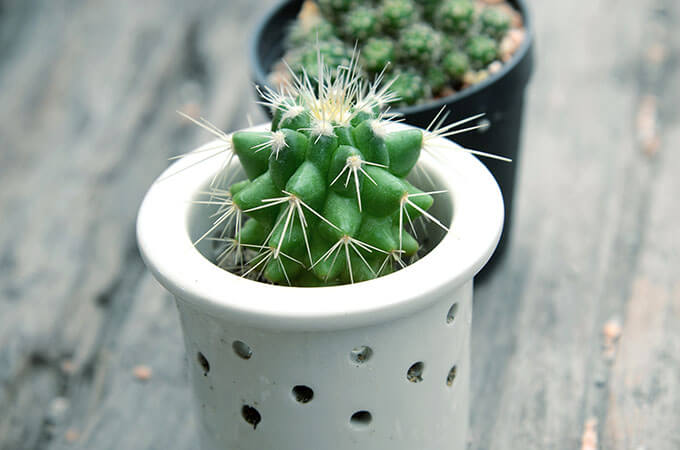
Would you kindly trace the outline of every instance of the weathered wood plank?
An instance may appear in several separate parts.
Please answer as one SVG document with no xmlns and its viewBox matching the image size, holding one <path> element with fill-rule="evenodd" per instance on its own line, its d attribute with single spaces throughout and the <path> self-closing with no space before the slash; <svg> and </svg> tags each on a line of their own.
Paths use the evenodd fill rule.
<svg viewBox="0 0 680 450">
<path fill-rule="evenodd" d="M 95 384 L 107 367 L 98 363 L 107 346 L 116 341 L 132 306 L 147 299 L 116 295 L 127 279 L 139 279 L 143 272 L 134 243 L 134 220 L 139 202 L 148 185 L 167 163 L 167 157 L 187 150 L 208 138 L 178 119 L 175 109 L 198 108 L 217 123 L 240 127 L 247 124 L 246 113 L 257 114 L 251 102 L 245 67 L 233 70 L 234 60 L 245 61 L 246 31 L 258 11 L 245 9 L 243 1 L 218 6 L 210 2 L 156 1 L 139 8 L 137 2 L 37 2 L 23 33 L 0 71 L 0 116 L 3 144 L 13 151 L 2 155 L 0 207 L 11 214 L 4 217 L 0 237 L 3 269 L 0 284 L 3 300 L 0 305 L 0 448 L 31 448 L 45 443 L 45 417 L 53 398 L 67 396 L 73 405 L 97 405 L 103 399 Z M 201 27 L 205 22 L 220 42 L 209 41 Z M 73 413 L 73 424 L 90 413 L 92 408 Z M 10 20 L 17 3 L 3 10 L 4 20 Z M 110 436 L 101 435 L 101 442 L 110 442 Z M 67 375 L 60 367 L 67 361 Z"/>
<path fill-rule="evenodd" d="M 473 341 L 473 371 L 481 377 L 473 388 L 472 448 L 578 448 L 586 421 L 595 417 L 601 424 L 608 419 L 609 369 L 601 347 L 603 324 L 624 315 L 648 228 L 646 217 L 649 203 L 653 198 L 654 167 L 640 151 L 633 128 L 641 92 L 650 82 L 640 74 L 648 65 L 648 47 L 656 42 L 648 37 L 650 29 L 667 29 L 678 20 L 658 13 L 669 1 L 609 3 L 533 3 L 538 31 L 539 67 L 531 89 L 519 201 L 519 215 L 514 244 L 505 267 L 489 284 L 477 290 Z M 670 441 L 647 440 L 644 448 L 674 448 Z M 654 366 L 665 365 L 657 359 L 649 362 Z M 666 87 L 665 95 L 679 91 Z M 663 315 L 661 308 L 653 313 L 657 318 Z M 604 448 L 638 448 L 629 445 Z M 679 402 L 677 394 L 670 401 Z"/>
</svg>

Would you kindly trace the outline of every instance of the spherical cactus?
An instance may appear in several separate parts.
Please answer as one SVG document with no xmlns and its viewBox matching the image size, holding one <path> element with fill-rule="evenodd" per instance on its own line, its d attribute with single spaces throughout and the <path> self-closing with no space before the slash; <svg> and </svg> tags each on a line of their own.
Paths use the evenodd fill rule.
<svg viewBox="0 0 680 450">
<path fill-rule="evenodd" d="M 379 9 L 380 20 L 385 30 L 394 33 L 407 26 L 415 22 L 418 18 L 418 13 L 414 5 L 411 0 L 383 0 Z"/>
<path fill-rule="evenodd" d="M 460 34 L 466 33 L 470 29 L 474 22 L 474 14 L 475 10 L 474 5 L 470 0 L 444 0 L 435 14 L 435 21 L 440 28 L 448 32 Z"/>
<path fill-rule="evenodd" d="M 319 63 L 320 59 L 326 67 L 337 68 L 335 67 L 346 65 L 351 61 L 352 49 L 343 42 L 338 39 L 333 38 L 325 41 L 318 42 L 318 45 L 308 45 L 300 57 L 300 66 L 294 67 L 300 76 L 303 70 L 312 77 L 318 77 Z"/>
<path fill-rule="evenodd" d="M 380 30 L 380 23 L 379 23 L 376 10 L 372 8 L 362 6 L 349 11 L 344 17 L 342 24 L 342 30 L 345 38 L 351 41 L 363 41 L 377 34 Z"/>
<path fill-rule="evenodd" d="M 427 69 L 425 75 L 427 83 L 434 94 L 440 93 L 449 83 L 450 79 L 448 74 L 442 67 L 438 66 L 433 66 Z"/>
<path fill-rule="evenodd" d="M 294 21 L 288 31 L 286 45 L 290 48 L 294 48 L 307 45 L 311 42 L 316 42 L 317 38 L 320 41 L 325 41 L 334 37 L 336 32 L 332 24 L 323 18 L 320 18 L 312 23 L 299 21 L 300 20 Z"/>
<path fill-rule="evenodd" d="M 468 57 L 464 52 L 454 51 L 445 56 L 442 62 L 442 65 L 447 74 L 455 81 L 460 81 L 465 73 L 469 70 L 470 65 Z"/>
<path fill-rule="evenodd" d="M 511 18 L 501 9 L 488 7 L 481 12 L 479 19 L 482 31 L 487 34 L 497 39 L 497 40 L 503 37 L 510 27 Z"/>
<path fill-rule="evenodd" d="M 392 131 L 377 111 L 384 89 L 374 86 L 361 90 L 356 89 L 359 77 L 354 58 L 350 65 L 342 69 L 334 82 L 327 75 L 319 79 L 320 89 L 312 89 L 306 78 L 297 81 L 285 95 L 269 90 L 265 94 L 273 110 L 274 119 L 270 131 L 239 131 L 230 136 L 212 129 L 240 161 L 246 180 L 233 182 L 234 167 L 223 167 L 209 193 L 210 201 L 197 201 L 215 206 L 214 225 L 204 236 L 225 244 L 225 248 L 218 251 L 217 263 L 229 270 L 259 281 L 300 286 L 324 286 L 368 280 L 397 270 L 419 251 L 420 244 L 406 229 L 415 230 L 413 221 L 421 216 L 448 231 L 445 225 L 426 211 L 433 205 L 433 192 L 424 192 L 406 180 L 422 153 L 437 134 L 413 128 Z"/>
<path fill-rule="evenodd" d="M 416 3 L 419 4 L 423 11 L 425 17 L 428 21 L 432 21 L 438 8 L 443 0 L 415 0 Z"/>
<path fill-rule="evenodd" d="M 368 71 L 375 73 L 382 71 L 386 67 L 392 67 L 388 65 L 394 62 L 395 58 L 395 45 L 392 39 L 388 38 L 379 38 L 378 37 L 368 39 L 361 49 L 361 61 L 364 68 Z"/>
<path fill-rule="evenodd" d="M 424 80 L 419 74 L 412 70 L 402 70 L 396 72 L 396 77 L 391 87 L 393 94 L 399 99 L 398 102 L 407 105 L 413 105 L 425 97 Z"/>
<path fill-rule="evenodd" d="M 361 0 L 317 0 L 320 8 L 324 16 L 335 22 L 339 22 L 342 14 L 361 4 Z"/>
<path fill-rule="evenodd" d="M 441 36 L 429 25 L 422 23 L 416 23 L 411 25 L 402 31 L 398 43 L 398 53 L 400 58 L 405 61 L 427 64 L 437 61 L 441 53 Z"/>
<path fill-rule="evenodd" d="M 469 39 L 465 47 L 465 50 L 473 68 L 478 69 L 485 67 L 496 59 L 498 55 L 498 49 L 497 42 L 493 39 L 484 35 L 479 35 Z"/>
</svg>

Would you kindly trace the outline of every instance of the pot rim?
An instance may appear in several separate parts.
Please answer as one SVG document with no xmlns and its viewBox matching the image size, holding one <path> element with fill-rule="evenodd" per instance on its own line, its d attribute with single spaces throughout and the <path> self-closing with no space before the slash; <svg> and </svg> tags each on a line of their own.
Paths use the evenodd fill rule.
<svg viewBox="0 0 680 450">
<path fill-rule="evenodd" d="M 454 94 L 423 103 L 405 107 L 393 108 L 392 112 L 405 115 L 409 115 L 422 113 L 461 101 L 486 89 L 512 72 L 529 56 L 533 45 L 533 23 L 525 0 L 508 0 L 514 1 L 521 15 L 526 35 L 524 40 L 519 48 L 508 62 L 503 64 L 501 70 L 489 76 L 482 81 Z M 267 73 L 258 55 L 258 47 L 266 25 L 289 3 L 296 0 L 282 0 L 275 6 L 259 21 L 250 43 L 250 52 L 251 68 L 255 84 L 261 86 L 270 86 Z M 528 72 L 522 85 L 522 89 L 529 80 L 530 72 Z"/>
<path fill-rule="evenodd" d="M 450 194 L 437 195 L 435 201 L 448 201 L 453 212 L 448 233 L 423 259 L 394 273 L 360 283 L 329 287 L 305 288 L 272 285 L 243 278 L 219 268 L 206 258 L 193 246 L 189 231 L 189 218 L 193 207 L 191 201 L 221 166 L 226 154 L 200 162 L 205 156 L 200 153 L 191 154 L 171 165 L 151 186 L 140 207 L 137 223 L 137 235 L 140 252 L 147 265 L 158 281 L 181 301 L 189 303 L 212 315 L 260 328 L 288 330 L 323 330 L 352 328 L 395 319 L 425 307 L 438 297 L 434 292 L 454 289 L 472 278 L 489 259 L 498 242 L 502 228 L 504 213 L 502 197 L 496 181 L 483 164 L 456 144 L 443 138 L 437 138 L 436 156 L 423 151 L 419 162 L 443 184 L 435 188 L 448 190 Z M 392 123 L 390 130 L 412 128 L 406 124 Z M 267 123 L 249 130 L 269 130 Z"/>
</svg>

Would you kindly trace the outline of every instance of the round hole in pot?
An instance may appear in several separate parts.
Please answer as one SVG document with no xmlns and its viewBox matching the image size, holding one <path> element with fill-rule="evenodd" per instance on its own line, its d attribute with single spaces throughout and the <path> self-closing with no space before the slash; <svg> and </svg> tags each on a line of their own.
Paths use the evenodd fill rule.
<svg viewBox="0 0 680 450">
<path fill-rule="evenodd" d="M 253 429 L 256 429 L 257 425 L 261 422 L 261 416 L 259 412 L 255 408 L 248 405 L 243 405 L 241 412 L 242 416 L 247 423 L 253 426 Z"/>
<path fill-rule="evenodd" d="M 365 410 L 360 411 L 356 412 L 351 416 L 350 421 L 351 425 L 356 426 L 354 427 L 361 428 L 366 427 L 370 424 L 372 420 L 372 416 L 370 412 Z"/>
<path fill-rule="evenodd" d="M 447 376 L 446 381 L 447 386 L 452 386 L 455 379 L 457 370 L 457 366 L 455 365 L 454 365 L 449 372 Z"/>
<path fill-rule="evenodd" d="M 197 360 L 199 364 L 202 368 L 204 373 L 204 376 L 207 375 L 210 370 L 210 365 L 206 357 L 200 352 L 198 352 L 197 355 Z"/>
<path fill-rule="evenodd" d="M 241 341 L 237 340 L 232 343 L 232 347 L 235 353 L 241 358 L 247 360 L 251 358 L 253 352 L 249 346 L 245 343 Z"/>
<path fill-rule="evenodd" d="M 313 391 L 310 387 L 302 385 L 298 385 L 293 388 L 292 393 L 296 401 L 300 403 L 307 403 L 311 401 L 314 395 Z"/>
<path fill-rule="evenodd" d="M 415 363 L 408 369 L 407 374 L 407 378 L 409 382 L 415 383 L 422 382 L 423 380 L 422 376 L 424 368 L 424 363 L 419 361 Z"/>
<path fill-rule="evenodd" d="M 367 346 L 360 346 L 353 349 L 350 353 L 350 357 L 351 361 L 357 364 L 362 364 L 368 361 L 371 357 L 373 353 L 372 349 Z"/>
<path fill-rule="evenodd" d="M 447 314 L 446 319 L 447 324 L 451 324 L 454 320 L 457 313 L 458 305 L 459 304 L 455 303 L 450 307 Z"/>
</svg>

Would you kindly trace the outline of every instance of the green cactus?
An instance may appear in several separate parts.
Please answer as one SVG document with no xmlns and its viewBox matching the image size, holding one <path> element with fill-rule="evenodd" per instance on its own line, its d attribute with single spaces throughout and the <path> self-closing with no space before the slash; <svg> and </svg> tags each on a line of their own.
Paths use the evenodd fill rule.
<svg viewBox="0 0 680 450">
<path fill-rule="evenodd" d="M 342 27 L 343 33 L 346 38 L 352 40 L 364 41 L 369 38 L 376 35 L 380 30 L 380 23 L 379 23 L 376 10 L 372 8 L 362 6 L 349 11 L 344 17 Z"/>
<path fill-rule="evenodd" d="M 383 27 L 386 31 L 394 33 L 417 21 L 418 17 L 418 13 L 416 8 L 411 0 L 383 0 L 380 6 L 379 11 L 380 16 Z"/>
<path fill-rule="evenodd" d="M 317 38 L 320 41 L 325 41 L 334 37 L 336 32 L 332 24 L 322 18 L 318 18 L 320 19 L 311 25 L 298 21 L 293 22 L 288 31 L 286 43 L 287 47 L 294 48 L 306 45 L 311 42 L 316 42 Z"/>
<path fill-rule="evenodd" d="M 464 52 L 454 51 L 446 55 L 442 61 L 442 65 L 447 74 L 455 81 L 460 81 L 465 73 L 469 70 L 470 66 L 469 58 Z"/>
<path fill-rule="evenodd" d="M 497 8 L 486 7 L 480 15 L 479 20 L 481 24 L 482 31 L 492 37 L 499 39 L 506 34 L 510 27 L 511 19 L 505 12 Z"/>
<path fill-rule="evenodd" d="M 486 66 L 492 62 L 497 58 L 498 54 L 497 42 L 493 39 L 484 35 L 479 35 L 469 39 L 465 47 L 465 49 L 471 65 L 475 69 L 480 69 Z"/>
<path fill-rule="evenodd" d="M 393 84 L 391 85 L 391 89 L 394 95 L 399 99 L 398 102 L 405 105 L 412 105 L 423 99 L 425 95 L 424 82 L 423 78 L 416 72 L 412 70 L 407 70 L 403 71 L 397 71 Z"/>
<path fill-rule="evenodd" d="M 213 132 L 239 160 L 248 179 L 232 183 L 229 164 L 223 168 L 209 194 L 210 200 L 197 202 L 216 205 L 215 224 L 201 239 L 214 234 L 226 246 L 218 251 L 217 262 L 224 267 L 251 279 L 298 286 L 325 286 L 369 280 L 404 267 L 409 258 L 416 256 L 421 244 L 406 229 L 413 229 L 413 221 L 421 216 L 448 231 L 447 227 L 426 211 L 433 205 L 433 192 L 423 192 L 406 179 L 433 138 L 442 135 L 413 128 L 391 131 L 377 111 L 381 102 L 379 97 L 391 94 L 376 85 L 356 90 L 360 76 L 354 57 L 349 65 L 340 69 L 335 81 L 325 74 L 319 81 L 320 89 L 312 89 L 306 76 L 285 94 L 267 90 L 264 94 L 273 110 L 274 120 L 269 131 L 237 131 L 230 136 L 196 121 Z"/>
<path fill-rule="evenodd" d="M 318 3 L 321 10 L 325 16 L 330 18 L 333 22 L 338 22 L 341 14 L 348 11 L 361 4 L 361 0 L 317 0 Z"/>
<path fill-rule="evenodd" d="M 302 75 L 302 68 L 308 74 L 314 78 L 318 75 L 320 55 L 324 65 L 333 68 L 349 64 L 352 53 L 352 49 L 340 40 L 335 38 L 324 41 L 320 41 L 314 45 L 308 45 L 305 50 L 301 55 L 297 64 L 291 66 L 296 71 L 298 75 Z"/>
<path fill-rule="evenodd" d="M 367 40 L 361 50 L 362 65 L 367 70 L 374 73 L 378 73 L 395 60 L 395 44 L 390 38 L 372 38 Z"/>
<path fill-rule="evenodd" d="M 403 30 L 400 36 L 398 44 L 398 50 L 399 56 L 402 60 L 419 62 L 417 63 L 429 64 L 438 60 L 441 53 L 441 36 L 429 25 L 422 23 L 415 23 Z"/>
<path fill-rule="evenodd" d="M 435 20 L 438 26 L 442 29 L 449 32 L 459 34 L 464 34 L 470 29 L 474 22 L 474 4 L 469 0 L 444 0 L 436 13 Z"/>
<path fill-rule="evenodd" d="M 439 93 L 449 84 L 450 78 L 448 74 L 442 67 L 438 66 L 433 66 L 428 68 L 425 77 L 428 85 L 431 91 L 435 94 Z"/>
</svg>

